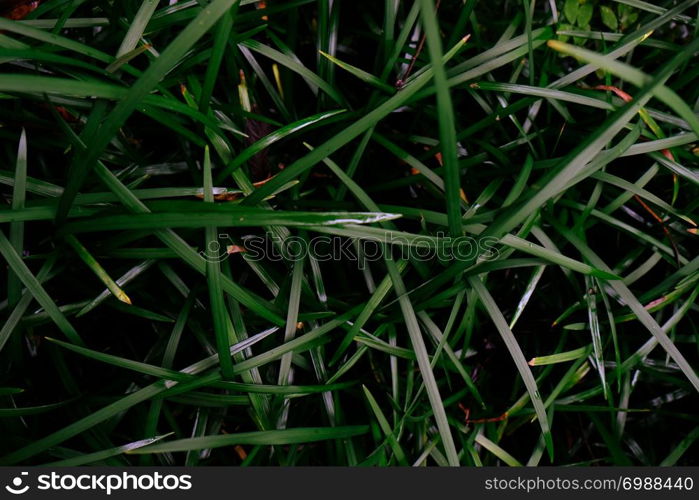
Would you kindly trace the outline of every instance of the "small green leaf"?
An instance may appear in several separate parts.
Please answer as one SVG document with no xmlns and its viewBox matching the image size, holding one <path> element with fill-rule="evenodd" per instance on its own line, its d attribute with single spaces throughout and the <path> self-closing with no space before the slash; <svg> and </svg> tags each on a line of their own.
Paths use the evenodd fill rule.
<svg viewBox="0 0 699 500">
<path fill-rule="evenodd" d="M 601 6 L 601 16 L 603 24 L 611 29 L 611 30 L 616 31 L 618 28 L 618 23 L 617 18 L 614 12 L 610 7 L 606 6 Z"/>
<path fill-rule="evenodd" d="M 574 24 L 576 21 L 579 9 L 579 0 L 566 0 L 564 7 L 564 13 L 566 18 L 570 23 Z"/>
<path fill-rule="evenodd" d="M 590 3 L 586 3 L 579 6 L 577 17 L 577 25 L 581 27 L 585 27 L 589 25 L 593 15 L 594 6 Z"/>
<path fill-rule="evenodd" d="M 636 22 L 638 18 L 638 12 L 633 8 L 625 4 L 619 3 L 617 6 L 617 10 L 619 23 L 622 31 Z"/>
</svg>

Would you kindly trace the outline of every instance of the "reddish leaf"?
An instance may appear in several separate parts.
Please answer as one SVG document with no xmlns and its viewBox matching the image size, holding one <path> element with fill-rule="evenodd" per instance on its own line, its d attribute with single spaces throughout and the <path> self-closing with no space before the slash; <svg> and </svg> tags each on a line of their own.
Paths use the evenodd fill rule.
<svg viewBox="0 0 699 500">
<path fill-rule="evenodd" d="M 0 11 L 3 17 L 13 20 L 19 20 L 24 19 L 27 15 L 38 7 L 40 3 L 40 0 L 0 0 Z"/>
</svg>

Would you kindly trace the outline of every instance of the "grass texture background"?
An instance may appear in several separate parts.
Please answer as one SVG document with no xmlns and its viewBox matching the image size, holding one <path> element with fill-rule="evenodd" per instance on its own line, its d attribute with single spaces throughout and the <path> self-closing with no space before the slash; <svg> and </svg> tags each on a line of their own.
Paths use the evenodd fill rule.
<svg viewBox="0 0 699 500">
<path fill-rule="evenodd" d="M 0 464 L 469 466 L 492 465 L 697 465 L 699 367 L 697 216 L 699 211 L 698 0 L 492 0 L 347 0 L 46 0 L 0 2 L 0 256 Z M 332 259 L 322 258 L 318 247 L 294 256 L 288 252 L 322 237 L 345 249 Z M 457 258 L 427 251 L 468 240 L 470 252 Z M 245 243 L 266 240 L 267 255 L 255 259 Z"/>
</svg>

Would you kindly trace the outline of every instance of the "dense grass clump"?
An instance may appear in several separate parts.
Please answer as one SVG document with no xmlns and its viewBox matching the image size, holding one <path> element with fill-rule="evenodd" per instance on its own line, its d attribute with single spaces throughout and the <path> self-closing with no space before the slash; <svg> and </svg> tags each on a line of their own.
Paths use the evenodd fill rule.
<svg viewBox="0 0 699 500">
<path fill-rule="evenodd" d="M 212 465 L 697 465 L 699 365 L 697 218 L 699 214 L 697 0 L 436 1 L 228 0 L 15 0 L 0 2 L 0 180 L 4 205 L 0 211 L 0 248 L 5 270 L 0 286 L 0 464 Z"/>
</svg>

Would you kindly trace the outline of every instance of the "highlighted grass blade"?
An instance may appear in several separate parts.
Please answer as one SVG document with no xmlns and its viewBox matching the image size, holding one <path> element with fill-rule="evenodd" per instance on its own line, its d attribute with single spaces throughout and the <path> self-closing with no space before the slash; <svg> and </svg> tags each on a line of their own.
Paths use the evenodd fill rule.
<svg viewBox="0 0 699 500">
<path fill-rule="evenodd" d="M 130 305 L 132 304 L 131 300 L 125 292 L 120 287 L 109 275 L 106 271 L 85 247 L 72 235 L 67 235 L 65 238 L 66 242 L 73 248 L 81 259 L 104 284 L 117 299 L 125 303 Z"/>
</svg>

